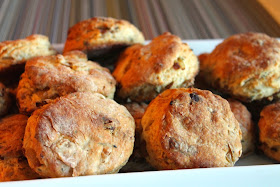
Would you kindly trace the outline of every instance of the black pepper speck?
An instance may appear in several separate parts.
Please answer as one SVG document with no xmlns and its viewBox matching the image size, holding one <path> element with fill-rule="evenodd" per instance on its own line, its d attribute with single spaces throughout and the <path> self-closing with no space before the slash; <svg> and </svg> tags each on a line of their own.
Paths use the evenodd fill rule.
<svg viewBox="0 0 280 187">
<path fill-rule="evenodd" d="M 190 96 L 190 98 L 196 102 L 198 102 L 200 100 L 199 96 L 195 93 L 191 93 Z"/>
</svg>

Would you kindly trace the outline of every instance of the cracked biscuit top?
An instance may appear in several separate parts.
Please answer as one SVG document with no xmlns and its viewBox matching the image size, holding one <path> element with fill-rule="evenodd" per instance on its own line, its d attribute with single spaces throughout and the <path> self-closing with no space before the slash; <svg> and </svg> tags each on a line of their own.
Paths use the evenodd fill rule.
<svg viewBox="0 0 280 187">
<path fill-rule="evenodd" d="M 194 168 L 217 167 L 233 166 L 242 154 L 241 137 L 241 131 L 238 123 L 233 114 L 227 101 L 219 96 L 213 94 L 209 91 L 192 88 L 181 88 L 179 89 L 170 89 L 165 91 L 156 97 L 149 105 L 141 121 L 143 129 L 142 135 L 143 141 L 142 145 L 146 145 L 146 158 L 149 163 L 158 169 L 171 169 Z"/>
<path fill-rule="evenodd" d="M 169 88 L 187 87 L 193 85 L 195 77 L 199 69 L 199 64 L 197 58 L 187 44 L 183 43 L 180 38 L 167 32 L 155 38 L 147 45 L 142 45 L 138 44 L 127 48 L 120 56 L 113 74 L 118 83 L 117 96 L 122 99 L 130 99 L 139 102 L 150 101 L 156 97 L 160 93 Z"/>
<path fill-rule="evenodd" d="M 6 85 L 10 85 L 18 82 L 20 76 L 24 70 L 24 66 L 27 60 L 39 56 L 47 56 L 56 54 L 56 51 L 52 48 L 47 36 L 36 34 L 38 35 L 31 35 L 24 39 L 9 41 L 0 42 L 0 81 Z"/>
<path fill-rule="evenodd" d="M 133 150 L 135 125 L 133 118 L 124 106 L 120 105 L 114 101 L 105 97 L 99 93 L 81 92 L 77 92 L 61 97 L 37 110 L 32 114 L 28 121 L 25 133 L 23 146 L 25 150 L 25 154 L 31 167 L 42 176 L 47 177 L 59 177 L 114 173 L 118 172 L 121 167 L 127 162 Z"/>
<path fill-rule="evenodd" d="M 280 89 L 280 43 L 276 38 L 272 38 L 267 35 L 260 33 L 252 33 L 248 33 L 236 34 L 226 39 L 220 44 L 209 54 L 202 54 L 200 65 L 200 73 L 209 84 L 215 88 L 236 98 L 245 102 L 250 102 L 256 100 L 260 100 L 264 98 L 271 100 L 273 95 L 278 93 Z"/>
<path fill-rule="evenodd" d="M 96 51 L 96 54 L 92 56 L 99 56 L 107 52 L 107 50 L 124 46 L 128 46 L 137 43 L 144 43 L 144 37 L 142 33 L 132 24 L 124 20 L 120 20 L 112 18 L 99 17 L 95 17 L 90 19 L 82 21 L 76 24 L 68 30 L 67 40 L 65 44 L 64 53 L 69 51 L 76 50 L 80 50 L 86 53 L 90 56 L 92 55 L 88 53 Z"/>
<path fill-rule="evenodd" d="M 20 112 L 29 114 L 39 107 L 58 97 L 74 92 L 81 91 L 85 92 L 86 91 L 94 93 L 96 92 L 100 93 L 109 98 L 113 98 L 115 90 L 116 81 L 112 76 L 107 68 L 102 67 L 96 63 L 88 60 L 85 54 L 79 51 L 74 51 L 61 55 L 56 55 L 45 57 L 40 57 L 29 60 L 26 64 L 25 71 L 22 75 L 18 86 L 17 97 Z"/>
<path fill-rule="evenodd" d="M 47 56 L 52 55 L 56 53 L 52 48 L 50 44 L 49 40 L 47 36 L 41 35 L 35 34 L 37 35 L 31 35 L 24 39 L 9 41 L 0 42 L 0 72 L 12 65 L 20 63 L 24 63 L 27 60 L 34 57 L 39 56 Z"/>
</svg>

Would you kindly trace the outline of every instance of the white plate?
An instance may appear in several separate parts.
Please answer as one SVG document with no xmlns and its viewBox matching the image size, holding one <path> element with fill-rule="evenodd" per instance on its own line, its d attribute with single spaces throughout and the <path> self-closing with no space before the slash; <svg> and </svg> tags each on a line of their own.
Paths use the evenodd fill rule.
<svg viewBox="0 0 280 187">
<path fill-rule="evenodd" d="M 48 187 L 63 186 L 80 186 L 84 185 L 89 186 L 126 186 L 134 186 L 132 187 L 141 186 L 141 187 L 150 186 L 217 186 L 275 186 L 279 184 L 280 170 L 280 165 L 264 156 L 253 154 L 243 158 L 242 158 L 237 162 L 235 167 L 219 168 L 191 169 L 187 169 L 168 171 L 152 171 L 144 172 L 124 173 L 88 176 L 47 179 L 41 179 L 25 181 L 9 182 L 0 183 L 0 186 L 20 186 L 27 187 L 38 186 L 42 187 L 44 186 Z M 221 42 L 220 38 L 215 40 L 195 40 L 183 41 L 190 45 L 196 55 L 206 52 L 211 52 L 217 44 Z M 57 44 L 53 46 L 61 52 L 64 44 Z"/>
</svg>

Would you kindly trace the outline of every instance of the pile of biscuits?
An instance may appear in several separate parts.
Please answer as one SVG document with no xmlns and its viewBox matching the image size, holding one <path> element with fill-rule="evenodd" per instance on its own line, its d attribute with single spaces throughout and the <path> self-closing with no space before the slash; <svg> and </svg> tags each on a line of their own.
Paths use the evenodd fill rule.
<svg viewBox="0 0 280 187">
<path fill-rule="evenodd" d="M 129 22 L 112 18 L 96 17 L 78 23 L 69 29 L 63 53 L 59 54 L 52 47 L 46 36 L 34 35 L 19 40 L 0 42 L 0 114 L 2 118 L 0 122 L 0 181 L 6 181 L 56 177 L 65 177 L 134 171 L 233 166 L 241 156 L 254 152 L 257 143 L 256 136 L 257 128 L 253 119 L 260 114 L 256 111 L 251 114 L 248 109 L 266 105 L 277 101 L 280 86 L 278 68 L 280 68 L 280 42 L 261 33 L 245 33 L 232 36 L 223 42 L 210 54 L 201 54 L 198 58 L 187 44 L 182 42 L 180 38 L 167 32 L 155 38 L 146 44 L 142 33 Z M 270 157 L 280 161 L 280 155 L 277 151 L 280 147 L 278 117 L 280 113 L 280 105 L 276 103 L 266 107 L 262 112 L 259 124 L 260 148 Z"/>
</svg>

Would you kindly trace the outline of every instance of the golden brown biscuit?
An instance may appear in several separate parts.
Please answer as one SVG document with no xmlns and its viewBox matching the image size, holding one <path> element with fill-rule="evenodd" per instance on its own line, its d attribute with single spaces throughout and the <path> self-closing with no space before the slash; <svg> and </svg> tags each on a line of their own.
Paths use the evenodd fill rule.
<svg viewBox="0 0 280 187">
<path fill-rule="evenodd" d="M 59 55 L 35 58 L 26 63 L 25 71 L 22 75 L 22 79 L 19 83 L 17 91 L 17 99 L 19 106 L 20 113 L 30 113 L 39 107 L 45 104 L 50 100 L 71 93 L 78 91 L 82 91 L 97 92 L 102 94 L 109 98 L 113 98 L 115 90 L 116 81 L 112 76 L 107 68 L 104 68 L 97 64 L 87 59 L 85 54 L 79 51 L 74 51 L 67 53 L 63 56 Z"/>
<path fill-rule="evenodd" d="M 226 39 L 213 50 L 207 57 L 203 56 L 201 57 L 200 68 L 202 76 L 204 76 L 205 80 L 214 87 L 230 95 L 243 101 L 248 102 L 255 100 L 260 100 L 264 98 L 268 98 L 279 92 L 280 88 L 279 79 L 280 81 L 280 42 L 276 39 L 260 33 L 243 33 L 234 35 Z"/>
<path fill-rule="evenodd" d="M 116 68 L 113 73 L 113 75 L 117 80 L 119 87 L 117 94 L 121 99 L 130 99 L 138 102 L 149 101 L 156 97 L 160 93 L 166 89 L 191 86 L 194 82 L 194 78 L 198 72 L 199 66 L 197 58 L 187 44 L 182 43 L 181 39 L 178 37 L 169 33 L 165 33 L 153 39 L 150 44 L 144 46 L 140 45 L 135 45 L 127 48 L 121 55 L 117 63 Z"/>
<path fill-rule="evenodd" d="M 21 114 L 13 115 L 0 119 L 0 155 L 1 159 L 0 160 L 0 181 L 8 181 L 23 180 L 34 179 L 39 178 L 39 175 L 32 170 L 29 166 L 27 161 L 23 154 L 22 147 L 23 143 L 23 139 L 28 118 L 27 116 Z"/>
<path fill-rule="evenodd" d="M 259 123 L 258 122 L 259 129 L 259 133 L 260 149 L 269 157 L 274 159 L 278 161 L 280 161 L 280 113 L 280 104 L 279 102 L 277 103 L 271 104 L 267 106 L 261 111 Z"/>
<path fill-rule="evenodd" d="M 66 42 L 65 44 L 64 53 L 70 51 L 76 50 L 80 50 L 86 53 L 90 59 L 96 61 L 103 63 L 106 57 L 107 56 L 111 57 L 117 54 L 126 47 L 136 43 L 144 43 L 144 38 L 142 33 L 133 25 L 127 21 L 111 18 L 99 17 L 95 17 L 90 19 L 79 22 L 69 29 Z"/>
<path fill-rule="evenodd" d="M 6 157 L 8 158 L 0 159 L 0 180 L 1 182 L 6 181 L 14 181 L 23 180 L 36 179 L 40 178 L 40 176 L 30 168 L 27 161 L 25 157 Z"/>
<path fill-rule="evenodd" d="M 130 102 L 132 103 L 128 103 L 124 104 L 124 105 L 133 117 L 135 122 L 136 128 L 135 132 L 137 133 L 141 133 L 142 132 L 142 128 L 141 123 L 140 123 L 146 109 L 148 105 L 148 104 L 141 102 L 143 103 Z"/>
<path fill-rule="evenodd" d="M 124 106 L 118 104 L 114 101 L 106 98 L 102 95 L 97 93 L 83 92 L 77 92 L 58 98 L 52 103 L 45 105 L 41 108 L 35 111 L 29 119 L 27 125 L 23 145 L 27 159 L 31 167 L 42 176 L 49 177 L 57 177 L 87 175 L 110 173 L 118 172 L 121 167 L 126 163 L 133 150 L 135 125 L 133 118 Z"/>
<path fill-rule="evenodd" d="M 24 71 L 24 66 L 26 61 L 31 58 L 38 56 L 47 56 L 52 55 L 56 53 L 56 51 L 52 49 L 48 37 L 43 35 L 31 35 L 24 39 L 9 41 L 0 42 L 0 81 L 6 84 L 11 84 L 18 81 L 20 76 Z"/>
<path fill-rule="evenodd" d="M 141 102 L 143 103 L 130 102 L 132 103 L 128 103 L 124 104 L 124 105 L 133 117 L 135 121 L 135 140 L 133 153 L 130 158 L 128 162 L 120 171 L 121 172 L 132 172 L 149 171 L 156 170 L 149 164 L 148 164 L 143 156 L 141 144 L 141 139 L 142 129 L 141 120 L 148 105 L 148 104 Z"/>
<path fill-rule="evenodd" d="M 235 117 L 239 123 L 242 134 L 242 141 L 241 139 L 242 147 L 242 155 L 245 155 L 249 153 L 254 151 L 255 143 L 255 132 L 254 123 L 253 123 L 251 114 L 248 110 L 245 105 L 238 101 L 233 99 L 228 99 L 228 101 L 230 105 L 230 107 Z"/>
<path fill-rule="evenodd" d="M 23 155 L 22 150 L 22 144 L 25 131 L 26 123 L 27 125 L 28 116 L 27 116 L 20 114 L 16 114 L 14 115 L 8 116 L 0 120 L 0 156 L 3 157 L 19 157 Z"/>
<path fill-rule="evenodd" d="M 149 105 L 141 121 L 143 129 L 142 137 L 146 146 L 147 154 L 146 158 L 149 163 L 158 169 L 200 168 L 209 167 L 216 167 L 233 166 L 242 154 L 241 137 L 241 131 L 238 123 L 233 114 L 227 101 L 219 96 L 213 94 L 209 91 L 192 88 L 170 89 L 165 91 L 155 98 Z"/>
<path fill-rule="evenodd" d="M 8 113 L 9 108 L 10 110 L 11 104 L 11 98 L 8 90 L 1 82 L 0 84 L 0 116 L 2 116 Z"/>
<path fill-rule="evenodd" d="M 217 91 L 215 90 L 210 86 L 209 85 L 206 81 L 202 75 L 201 77 L 201 73 L 197 73 L 199 74 L 195 77 L 195 80 L 194 87 L 200 89 L 204 90 L 208 90 L 215 94 L 220 95 L 222 94 L 220 94 L 214 93 Z M 208 53 L 203 53 L 197 56 L 200 63 L 201 62 L 208 56 Z"/>
</svg>

